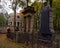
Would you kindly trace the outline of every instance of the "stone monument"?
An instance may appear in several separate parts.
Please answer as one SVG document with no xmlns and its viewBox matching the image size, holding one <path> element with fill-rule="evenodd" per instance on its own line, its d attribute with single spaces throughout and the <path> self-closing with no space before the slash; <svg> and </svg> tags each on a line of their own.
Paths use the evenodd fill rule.
<svg viewBox="0 0 60 48">
<path fill-rule="evenodd" d="M 35 12 L 33 7 L 29 6 L 28 5 L 25 9 L 24 7 L 24 11 L 22 12 L 24 15 L 24 29 L 25 37 L 25 41 L 27 44 L 27 45 L 33 41 L 32 39 L 32 35 L 34 23 L 34 16 Z"/>
<path fill-rule="evenodd" d="M 41 17 L 40 21 L 41 25 L 40 23 L 40 29 L 38 33 L 38 43 L 39 41 L 44 43 L 46 44 L 50 43 L 48 44 L 52 43 L 52 38 L 54 30 L 53 27 L 53 23 L 52 14 L 52 10 L 50 6 L 49 6 L 47 2 L 45 2 L 43 8 L 42 6 Z"/>
</svg>

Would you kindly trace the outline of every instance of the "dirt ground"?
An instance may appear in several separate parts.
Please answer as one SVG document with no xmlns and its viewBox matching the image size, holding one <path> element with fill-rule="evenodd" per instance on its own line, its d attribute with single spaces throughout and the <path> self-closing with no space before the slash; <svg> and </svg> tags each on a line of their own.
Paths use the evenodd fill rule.
<svg viewBox="0 0 60 48">
<path fill-rule="evenodd" d="M 25 44 L 23 44 L 19 43 L 19 44 L 9 39 L 7 39 L 6 34 L 0 34 L 0 48 L 25 48 Z M 55 48 L 59 47 L 60 48 L 60 38 L 60 34 L 57 34 L 55 38 L 58 40 L 59 40 L 58 44 L 56 45 L 59 45 Z M 34 48 L 36 48 L 35 46 Z M 30 48 L 30 47 L 29 46 L 29 48 Z"/>
<path fill-rule="evenodd" d="M 8 39 L 6 38 L 6 34 L 0 34 L 0 48 L 23 48 L 22 45 L 23 47 L 22 43 L 21 45 Z"/>
</svg>

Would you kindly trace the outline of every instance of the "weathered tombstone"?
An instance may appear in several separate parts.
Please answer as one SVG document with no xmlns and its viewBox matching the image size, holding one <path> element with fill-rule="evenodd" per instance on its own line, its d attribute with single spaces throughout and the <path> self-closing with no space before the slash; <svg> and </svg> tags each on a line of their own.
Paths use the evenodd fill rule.
<svg viewBox="0 0 60 48">
<path fill-rule="evenodd" d="M 52 16 L 51 11 L 52 11 L 50 7 L 47 3 L 48 2 L 45 2 L 41 12 L 41 18 L 40 22 L 41 20 L 40 24 L 41 23 L 40 27 L 40 31 L 38 33 L 38 42 L 41 42 L 45 44 L 49 44 L 52 43 L 52 36 L 54 31 L 52 30 L 54 30 L 53 27 L 52 17 L 51 14 Z"/>
</svg>

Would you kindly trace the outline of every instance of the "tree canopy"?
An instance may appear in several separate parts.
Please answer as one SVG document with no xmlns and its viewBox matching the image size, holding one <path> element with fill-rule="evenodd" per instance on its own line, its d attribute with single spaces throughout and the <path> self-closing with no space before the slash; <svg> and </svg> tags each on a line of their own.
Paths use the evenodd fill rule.
<svg viewBox="0 0 60 48">
<path fill-rule="evenodd" d="M 54 19 L 54 28 L 56 29 L 60 29 L 60 0 L 53 0 L 53 7 Z"/>
<path fill-rule="evenodd" d="M 2 13 L 0 13 L 0 26 L 5 26 L 6 25 L 6 21 L 8 21 L 4 18 L 4 14 Z"/>
</svg>

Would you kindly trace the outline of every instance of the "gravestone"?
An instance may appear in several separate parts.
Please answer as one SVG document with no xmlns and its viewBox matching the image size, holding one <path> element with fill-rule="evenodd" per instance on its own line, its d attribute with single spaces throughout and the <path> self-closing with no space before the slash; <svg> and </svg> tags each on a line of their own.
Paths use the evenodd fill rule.
<svg viewBox="0 0 60 48">
<path fill-rule="evenodd" d="M 38 42 L 42 42 L 46 44 L 51 44 L 52 42 L 52 38 L 54 30 L 53 27 L 53 20 L 52 15 L 52 11 L 51 7 L 46 3 L 48 2 L 45 2 L 43 8 L 42 6 L 41 17 L 40 21 L 41 25 L 40 23 L 40 29 L 38 33 Z"/>
</svg>

